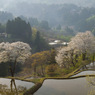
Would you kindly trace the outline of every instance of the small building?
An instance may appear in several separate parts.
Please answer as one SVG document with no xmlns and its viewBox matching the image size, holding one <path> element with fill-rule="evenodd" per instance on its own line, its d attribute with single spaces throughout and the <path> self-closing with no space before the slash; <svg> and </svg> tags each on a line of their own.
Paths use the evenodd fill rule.
<svg viewBox="0 0 95 95">
<path fill-rule="evenodd" d="M 53 41 L 56 43 L 60 43 L 62 41 L 58 40 Z"/>
<path fill-rule="evenodd" d="M 69 44 L 66 42 L 61 43 L 62 45 L 67 46 Z"/>
<path fill-rule="evenodd" d="M 63 42 L 59 40 L 55 40 L 55 41 L 49 43 L 49 45 L 55 48 L 55 47 L 66 46 L 69 44 L 67 42 Z"/>
</svg>

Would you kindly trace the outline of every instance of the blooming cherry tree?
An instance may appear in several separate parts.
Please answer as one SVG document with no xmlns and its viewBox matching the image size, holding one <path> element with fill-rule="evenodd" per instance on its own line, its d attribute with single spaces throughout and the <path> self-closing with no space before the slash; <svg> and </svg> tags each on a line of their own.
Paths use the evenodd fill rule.
<svg viewBox="0 0 95 95">
<path fill-rule="evenodd" d="M 93 59 L 94 61 L 95 51 L 95 39 L 91 32 L 89 31 L 88 31 L 84 33 L 79 33 L 74 37 L 72 38 L 67 47 L 63 47 L 58 50 L 57 55 L 55 58 L 57 63 L 61 66 L 67 67 L 65 66 L 70 66 L 71 63 L 73 65 L 74 67 L 77 61 L 76 58 L 80 55 L 82 55 L 82 59 L 85 60 L 87 55 L 88 58 L 90 55 L 93 55 Z"/>
<path fill-rule="evenodd" d="M 68 68 L 72 65 L 75 66 L 74 59 L 75 55 L 74 57 L 75 52 L 74 54 L 74 49 L 73 49 L 69 47 L 64 47 L 60 49 L 57 51 L 57 54 L 55 58 L 56 62 L 58 63 L 60 67 Z"/>
<path fill-rule="evenodd" d="M 10 67 L 11 75 L 14 76 L 15 70 L 15 69 L 17 62 L 22 63 L 23 64 L 27 58 L 31 55 L 31 50 L 30 46 L 26 43 L 22 42 L 18 41 L 20 42 L 8 43 L 10 42 L 3 43 L 5 42 L 0 43 L 0 63 L 3 62 L 9 62 L 10 63 Z M 12 69 L 12 63 L 14 63 L 14 67 Z"/>
<path fill-rule="evenodd" d="M 95 47 L 94 49 L 95 45 L 95 39 L 93 35 L 90 31 L 86 31 L 85 33 L 79 33 L 74 37 L 73 37 L 69 43 L 68 47 L 70 47 L 74 49 L 77 49 L 79 52 L 84 53 L 88 53 L 86 52 L 90 53 L 95 52 Z"/>
</svg>

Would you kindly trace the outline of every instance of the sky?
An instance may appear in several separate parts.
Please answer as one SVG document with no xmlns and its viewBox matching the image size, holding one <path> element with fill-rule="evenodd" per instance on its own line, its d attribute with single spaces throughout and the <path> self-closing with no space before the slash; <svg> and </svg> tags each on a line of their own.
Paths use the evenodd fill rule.
<svg viewBox="0 0 95 95">
<path fill-rule="evenodd" d="M 6 9 L 11 7 L 11 8 L 15 6 L 17 3 L 26 2 L 28 1 L 26 0 L 0 0 L 0 10 L 6 10 Z"/>
<path fill-rule="evenodd" d="M 30 3 L 61 3 L 75 1 L 79 1 L 77 0 L 42 0 L 44 1 L 40 0 L 0 0 L 0 10 L 6 10 L 6 9 L 11 7 L 11 8 L 15 7 L 17 3 L 25 2 Z"/>
<path fill-rule="evenodd" d="M 73 3 L 78 5 L 81 5 L 81 4 L 84 5 L 87 3 L 90 5 L 90 2 L 92 7 L 92 4 L 95 4 L 95 0 L 43 0 L 43 1 L 42 0 L 0 0 L 0 11 L 8 11 L 8 12 L 13 12 L 14 11 L 13 9 L 17 9 L 18 8 L 18 6 L 24 5 L 26 8 L 28 4 L 27 3 L 32 4 L 32 3 L 46 3 L 46 4 L 64 4 L 64 3 Z M 23 2 L 24 4 L 22 4 Z M 93 2 L 94 2 L 94 3 Z M 25 5 L 26 4 L 26 5 Z"/>
</svg>

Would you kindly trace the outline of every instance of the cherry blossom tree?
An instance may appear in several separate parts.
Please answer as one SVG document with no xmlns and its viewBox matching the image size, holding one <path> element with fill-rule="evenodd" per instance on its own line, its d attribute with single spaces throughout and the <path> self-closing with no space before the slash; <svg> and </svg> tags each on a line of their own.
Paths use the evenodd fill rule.
<svg viewBox="0 0 95 95">
<path fill-rule="evenodd" d="M 93 35 L 90 31 L 86 31 L 85 33 L 79 33 L 74 37 L 72 38 L 68 46 L 69 47 L 73 48 L 75 50 L 79 53 L 83 55 L 83 60 L 85 60 L 86 56 L 89 56 L 91 54 L 95 54 L 95 39 Z"/>
<path fill-rule="evenodd" d="M 69 47 L 79 50 L 79 52 L 83 52 L 81 53 L 86 52 L 87 52 L 87 51 L 92 53 L 94 49 L 94 53 L 95 51 L 94 47 L 95 45 L 95 39 L 93 35 L 90 31 L 88 31 L 84 33 L 79 33 L 74 37 L 73 37 L 69 43 L 68 47 Z"/>
<path fill-rule="evenodd" d="M 63 67 L 70 66 L 72 64 L 74 67 L 77 61 L 78 56 L 82 55 L 82 59 L 85 60 L 86 60 L 86 57 L 90 57 L 88 56 L 93 55 L 93 58 L 95 55 L 95 39 L 91 32 L 89 31 L 88 31 L 84 33 L 79 33 L 74 37 L 72 38 L 67 47 L 63 47 L 58 50 L 57 55 L 55 58 L 57 63 L 61 66 L 65 66 Z M 94 57 L 93 59 L 94 61 Z"/>
<path fill-rule="evenodd" d="M 75 54 L 74 49 L 68 47 L 64 47 L 60 49 L 57 51 L 57 56 L 55 58 L 56 62 L 58 63 L 60 67 L 69 68 L 71 66 L 75 66 L 75 59 L 74 61 L 75 55 L 74 57 Z"/>
<path fill-rule="evenodd" d="M 30 46 L 26 43 L 22 42 L 18 41 L 20 42 L 8 43 L 10 42 L 3 43 L 5 42 L 0 43 L 0 63 L 3 62 L 8 62 L 10 66 L 10 70 L 12 77 L 14 76 L 16 64 L 18 63 L 22 63 L 23 64 L 27 58 L 31 55 L 31 50 Z"/>
</svg>

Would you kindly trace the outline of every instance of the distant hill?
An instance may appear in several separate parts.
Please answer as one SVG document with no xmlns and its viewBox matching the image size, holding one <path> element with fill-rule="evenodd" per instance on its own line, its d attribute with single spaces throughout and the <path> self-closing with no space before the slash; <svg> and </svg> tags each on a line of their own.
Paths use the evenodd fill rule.
<svg viewBox="0 0 95 95">
<path fill-rule="evenodd" d="M 63 29 L 65 26 L 69 26 L 73 28 L 76 27 L 77 30 L 84 31 L 85 29 L 80 30 L 83 25 L 83 28 L 86 22 L 86 18 L 87 19 L 92 16 L 95 15 L 95 0 L 43 0 L 45 1 L 37 0 L 27 0 L 29 1 L 23 0 L 17 0 L 13 2 L 8 2 L 8 4 L 6 0 L 5 6 L 4 8 L 4 12 L 5 11 L 12 13 L 15 17 L 18 16 L 31 17 L 36 19 L 36 17 L 39 21 L 40 23 L 43 19 L 43 21 L 48 21 L 49 25 L 54 28 L 60 25 L 61 25 Z M 1 22 L 6 22 L 4 21 L 5 19 L 3 15 L 5 13 L 2 13 L 0 19 Z M 3 6 L 0 10 L 2 11 L 3 9 Z M 32 21 L 34 20 L 30 21 L 31 22 L 36 23 Z M 10 0 L 8 1 L 13 1 L 11 0 Z M 2 1 L 0 4 L 1 5 Z M 8 17 L 7 15 L 6 18 Z M 26 17 L 25 20 L 27 19 Z M 31 20 L 30 18 L 29 20 Z M 12 19 L 12 16 L 11 17 Z"/>
<path fill-rule="evenodd" d="M 32 16 L 35 16 L 38 17 L 37 15 L 42 12 L 41 11 L 46 11 L 46 8 L 48 8 L 49 11 L 48 4 L 53 4 L 53 5 L 55 4 L 55 6 L 58 6 L 61 7 L 63 4 L 74 4 L 78 6 L 82 6 L 82 7 L 95 7 L 95 0 L 43 0 L 43 1 L 42 0 L 21 0 L 19 1 L 19 0 L 17 0 L 13 2 L 8 2 L 8 3 L 7 2 L 4 4 L 4 7 L 2 6 L 0 7 L 0 10 L 4 10 L 4 11 L 7 11 L 13 13 L 14 15 L 25 15 L 25 16 L 31 16 L 32 15 Z M 1 2 L 0 6 L 3 3 Z M 50 7 L 52 7 L 53 8 L 54 6 L 52 7 L 52 5 Z M 39 11 L 41 9 L 41 11 Z M 57 10 L 58 8 L 56 9 Z M 35 14 L 33 15 L 33 14 Z M 11 0 L 10 0 L 11 1 Z M 45 9 L 45 10 L 44 9 Z M 38 10 L 38 11 L 37 10 Z M 51 10 L 50 10 L 51 11 Z M 44 15 L 44 14 L 43 15 Z"/>
</svg>

